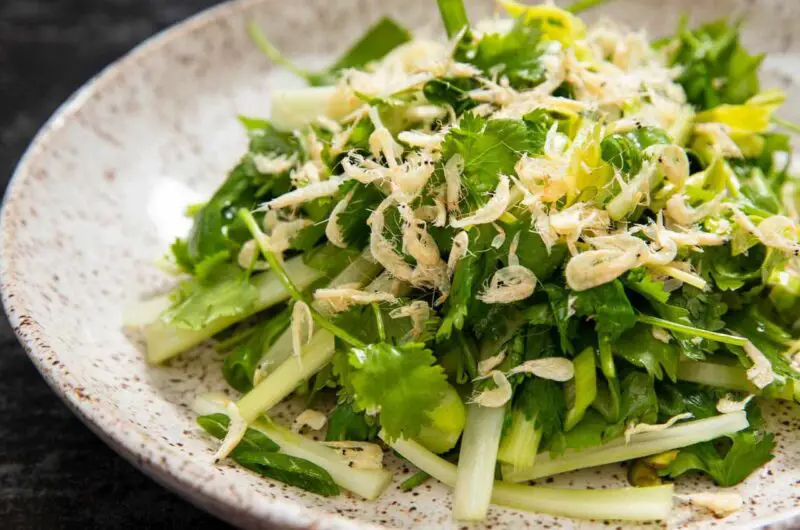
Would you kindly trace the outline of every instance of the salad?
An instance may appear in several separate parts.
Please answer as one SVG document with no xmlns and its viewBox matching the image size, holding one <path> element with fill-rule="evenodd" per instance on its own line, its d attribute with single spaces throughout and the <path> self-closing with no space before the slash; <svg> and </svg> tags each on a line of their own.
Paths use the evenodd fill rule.
<svg viewBox="0 0 800 530">
<path fill-rule="evenodd" d="M 720 20 L 692 29 L 683 22 L 674 36 L 655 41 L 606 19 L 587 27 L 575 13 L 598 2 L 585 0 L 569 8 L 499 1 L 508 18 L 469 22 L 461 0 L 438 0 L 448 40 L 419 40 L 391 19 L 378 21 L 343 57 L 323 72 L 306 72 L 285 59 L 255 26 L 250 28 L 255 42 L 274 60 L 308 80 L 309 88 L 272 93 L 272 118 L 239 117 L 249 137 L 249 148 L 208 201 L 189 209 L 194 228 L 171 247 L 170 264 L 183 275 L 175 291 L 139 306 L 127 323 L 142 325 L 150 363 L 162 363 L 210 339 L 223 357 L 221 372 L 240 398 L 204 394 L 196 401 L 197 423 L 220 443 L 214 461 L 228 458 L 258 474 L 328 497 L 346 490 L 366 499 L 377 499 L 393 479 L 381 462 L 388 447 L 419 470 L 401 485 L 406 491 L 433 477 L 453 489 L 453 518 L 482 521 L 490 504 L 568 517 L 646 521 L 667 518 L 675 500 L 673 481 L 689 473 L 705 473 L 722 489 L 738 484 L 773 457 L 774 435 L 767 431 L 759 406 L 765 401 L 800 398 L 800 245 L 798 239 L 799 181 L 788 172 L 791 149 L 786 130 L 797 127 L 773 115 L 786 97 L 780 90 L 761 90 L 757 73 L 764 56 L 751 54 L 740 45 L 737 23 Z M 629 485 L 615 489 L 558 489 L 527 484 L 558 473 L 626 461 Z M 676 496 L 724 517 L 743 505 L 738 494 L 720 490 Z M 306 404 L 290 429 L 269 419 L 270 410 L 292 395 Z M 299 433 L 320 430 L 321 442 Z"/>
</svg>

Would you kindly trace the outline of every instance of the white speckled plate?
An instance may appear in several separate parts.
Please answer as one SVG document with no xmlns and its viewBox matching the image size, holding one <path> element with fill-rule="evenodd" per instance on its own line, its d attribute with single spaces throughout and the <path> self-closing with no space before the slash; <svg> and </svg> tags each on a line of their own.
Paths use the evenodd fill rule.
<svg viewBox="0 0 800 530">
<path fill-rule="evenodd" d="M 17 333 L 39 370 L 76 413 L 114 448 L 155 479 L 220 517 L 245 527 L 364 528 L 369 526 L 451 528 L 449 491 L 433 481 L 407 494 L 392 486 L 380 500 L 371 504 L 347 495 L 328 500 L 262 479 L 234 467 L 210 465 L 209 444 L 197 431 L 187 407 L 197 392 L 224 388 L 216 355 L 205 349 L 186 354 L 166 368 L 147 367 L 139 350 L 121 331 L 122 309 L 128 302 L 163 286 L 166 279 L 151 265 L 174 237 L 187 229 L 182 208 L 213 190 L 245 148 L 245 138 L 235 118 L 237 114 L 266 115 L 269 88 L 297 82 L 285 74 L 274 70 L 249 41 L 243 28 L 247 20 L 257 20 L 280 48 L 293 57 L 311 59 L 340 50 L 361 30 L 386 12 L 425 35 L 437 32 L 440 24 L 433 0 L 303 0 L 289 3 L 278 0 L 253 0 L 223 5 L 198 16 L 150 40 L 101 73 L 61 107 L 36 138 L 16 170 L 0 218 L 0 280 L 5 308 Z M 800 40 L 794 40 L 800 5 L 793 1 L 618 0 L 604 11 L 660 34 L 671 30 L 684 10 L 698 20 L 740 11 L 750 18 L 744 34 L 747 44 L 766 53 L 767 84 L 781 85 L 792 94 L 787 109 L 797 108 L 800 93 L 794 77 L 800 66 Z M 800 513 L 800 441 L 797 409 L 786 404 L 769 407 L 769 422 L 778 435 L 777 458 L 737 489 L 747 498 L 746 508 L 723 522 L 748 526 L 785 521 Z M 557 527 L 600 528 L 603 524 L 571 521 L 493 508 L 485 528 Z M 624 470 L 618 466 L 557 477 L 555 485 L 604 487 L 624 485 Z M 700 527 L 719 523 L 677 507 L 671 525 Z M 681 481 L 681 491 L 710 486 L 705 482 Z M 410 472 L 392 460 L 398 482 Z M 474 13 L 491 11 L 490 1 L 476 3 Z M 787 117 L 797 120 L 800 112 L 788 112 Z"/>
</svg>

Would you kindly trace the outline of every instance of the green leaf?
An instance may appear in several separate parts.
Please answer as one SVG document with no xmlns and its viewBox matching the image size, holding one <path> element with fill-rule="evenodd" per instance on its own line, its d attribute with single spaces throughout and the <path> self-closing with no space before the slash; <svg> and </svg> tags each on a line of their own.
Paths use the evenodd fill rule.
<svg viewBox="0 0 800 530">
<path fill-rule="evenodd" d="M 443 144 L 443 160 L 449 160 L 454 154 L 460 154 L 464 160 L 464 169 L 461 180 L 465 193 L 462 202 L 462 212 L 466 213 L 482 206 L 497 186 L 500 174 L 514 175 L 514 166 L 524 152 L 532 152 L 539 141 L 536 132 L 530 130 L 522 120 L 499 119 L 487 120 L 466 112 L 462 117 L 458 127 L 449 131 Z"/>
<path fill-rule="evenodd" d="M 464 50 L 460 50 L 460 60 L 472 63 L 487 74 L 508 79 L 510 86 L 516 89 L 532 88 L 545 80 L 545 70 L 541 61 L 542 49 L 540 45 L 542 34 L 538 26 L 525 23 L 524 18 L 519 18 L 508 33 L 491 33 L 483 36 L 475 48 L 468 53 Z"/>
<path fill-rule="evenodd" d="M 619 280 L 614 280 L 596 287 L 575 293 L 574 307 L 576 314 L 592 318 L 595 322 L 597 333 L 607 335 L 615 339 L 636 324 L 636 315 L 625 293 L 623 285 Z"/>
<path fill-rule="evenodd" d="M 371 424 L 367 419 L 366 415 L 362 412 L 354 410 L 351 402 L 344 402 L 338 404 L 329 415 L 326 437 L 326 441 L 371 441 L 375 439 L 379 430 L 379 426 L 373 421 Z"/>
<path fill-rule="evenodd" d="M 224 360 L 222 369 L 223 375 L 228 383 L 237 390 L 244 393 L 250 391 L 253 386 L 253 376 L 260 361 L 266 351 L 288 327 L 291 319 L 291 309 L 288 308 L 258 324 L 255 331 L 248 340 L 237 346 Z"/>
<path fill-rule="evenodd" d="M 646 267 L 637 267 L 626 274 L 622 279 L 623 284 L 630 289 L 635 291 L 653 301 L 664 304 L 668 301 L 671 294 L 664 290 L 664 282 L 655 280 Z"/>
<path fill-rule="evenodd" d="M 470 309 L 475 299 L 481 278 L 481 273 L 483 265 L 478 254 L 473 252 L 466 255 L 457 263 L 454 273 L 450 292 L 443 310 L 444 317 L 436 334 L 437 341 L 441 342 L 449 338 L 455 330 L 462 330 Z"/>
<path fill-rule="evenodd" d="M 720 450 L 715 442 L 705 442 L 682 449 L 674 461 L 665 469 L 660 471 L 660 475 L 676 478 L 690 471 L 699 471 L 708 474 L 718 486 L 727 487 L 733 486 L 741 482 L 757 469 L 773 458 L 772 450 L 776 447 L 773 434 L 748 431 L 742 431 L 729 436 L 732 442 L 726 450 L 725 446 Z"/>
<path fill-rule="evenodd" d="M 566 245 L 559 243 L 553 245 L 549 252 L 539 234 L 530 229 L 530 224 L 527 219 L 521 219 L 511 227 L 506 230 L 506 239 L 502 247 L 496 251 L 500 254 L 500 259 L 504 265 L 508 265 L 508 255 L 510 246 L 516 234 L 520 234 L 516 255 L 519 260 L 519 264 L 531 270 L 535 275 L 538 281 L 546 281 L 551 278 L 557 269 L 564 263 L 568 253 Z"/>
<path fill-rule="evenodd" d="M 543 445 L 547 445 L 549 440 L 562 430 L 564 418 L 566 414 L 566 405 L 563 388 L 556 382 L 536 377 L 531 377 L 524 380 L 515 392 L 513 408 L 522 411 L 528 420 L 535 420 L 536 429 L 541 431 Z"/>
<path fill-rule="evenodd" d="M 194 215 L 192 228 L 186 242 L 186 256 L 193 264 L 227 250 L 236 250 L 248 237 L 235 238 L 236 233 L 228 229 L 237 223 L 235 213 L 240 208 L 253 209 L 257 204 L 256 192 L 260 186 L 252 162 L 245 160 L 237 165 L 207 203 Z"/>
<path fill-rule="evenodd" d="M 239 119 L 246 129 L 250 141 L 249 150 L 252 153 L 276 156 L 283 155 L 288 156 L 299 154 L 301 150 L 299 143 L 295 135 L 291 132 L 283 132 L 278 130 L 267 120 L 263 119 L 240 116 Z"/>
<path fill-rule="evenodd" d="M 721 389 L 680 382 L 675 384 L 661 384 L 658 389 L 659 405 L 659 415 L 665 419 L 687 412 L 692 413 L 695 419 L 707 418 L 718 415 L 716 408 L 719 399 L 731 392 Z M 744 399 L 744 395 L 738 395 L 734 398 L 738 400 Z"/>
<path fill-rule="evenodd" d="M 353 194 L 347 205 L 337 218 L 337 222 L 344 240 L 351 248 L 363 248 L 369 242 L 370 230 L 366 220 L 384 196 L 378 187 L 355 182 L 352 186 L 342 190 L 344 195 L 352 190 Z"/>
<path fill-rule="evenodd" d="M 452 106 L 456 114 L 460 115 L 469 110 L 477 106 L 477 102 L 470 98 L 468 92 L 475 89 L 479 88 L 479 84 L 476 80 L 469 78 L 438 78 L 427 82 L 423 88 L 423 93 L 425 97 L 429 102 L 440 105 L 448 105 Z"/>
<path fill-rule="evenodd" d="M 362 348 L 351 348 L 348 358 L 351 369 L 349 379 L 354 391 L 355 402 L 361 410 L 380 409 L 380 423 L 390 438 L 408 437 L 413 438 L 422 427 L 431 423 L 428 413 L 437 407 L 443 395 L 448 389 L 448 383 L 441 367 L 435 364 L 436 360 L 431 351 L 420 344 L 408 344 L 396 347 L 385 343 L 374 343 Z"/>
<path fill-rule="evenodd" d="M 191 257 L 188 250 L 188 242 L 184 239 L 176 238 L 170 247 L 173 258 L 174 261 L 183 272 L 192 273 L 194 266 L 194 262 Z"/>
<path fill-rule="evenodd" d="M 242 439 L 232 452 L 230 457 L 235 458 L 237 452 L 249 451 L 264 452 L 278 452 L 281 447 L 260 431 L 248 428 L 245 433 Z M 230 421 L 227 415 L 218 413 L 204 416 L 199 416 L 196 420 L 199 426 L 214 437 L 221 440 L 226 436 L 229 426 Z"/>
<path fill-rule="evenodd" d="M 703 253 L 696 257 L 697 267 L 700 273 L 711 277 L 718 288 L 724 291 L 740 289 L 749 283 L 761 279 L 761 267 L 765 258 L 764 248 L 760 245 L 755 246 L 747 253 L 733 256 L 730 245 L 704 247 Z"/>
<path fill-rule="evenodd" d="M 325 497 L 338 495 L 340 491 L 330 474 L 323 468 L 307 460 L 279 453 L 243 450 L 235 455 L 234 460 L 244 467 L 259 474 Z"/>
<path fill-rule="evenodd" d="M 326 470 L 306 460 L 278 453 L 281 447 L 260 431 L 248 428 L 243 438 L 230 454 L 230 458 L 244 467 L 262 475 L 323 496 L 330 496 L 339 494 L 339 488 Z M 216 438 L 223 439 L 227 433 L 230 421 L 223 413 L 197 417 L 197 422 L 203 429 Z"/>
<path fill-rule="evenodd" d="M 360 251 L 353 249 L 342 249 L 328 243 L 318 246 L 303 254 L 303 261 L 305 265 L 312 268 L 323 272 L 329 277 L 333 277 L 356 259 L 360 255 Z"/>
<path fill-rule="evenodd" d="M 623 334 L 612 344 L 613 353 L 636 366 L 643 368 L 652 376 L 660 380 L 666 375 L 671 381 L 676 381 L 680 349 L 674 344 L 661 342 L 653 336 L 651 326 L 639 324 Z"/>
<path fill-rule="evenodd" d="M 258 289 L 252 285 L 245 271 L 239 270 L 236 266 L 238 272 L 221 279 L 216 283 L 207 286 L 195 285 L 189 295 L 166 310 L 160 317 L 163 322 L 179 328 L 195 330 L 201 329 L 211 322 L 222 317 L 233 317 L 245 315 L 252 311 L 258 299 Z"/>
<path fill-rule="evenodd" d="M 549 446 L 550 451 L 552 456 L 563 454 L 566 449 L 580 450 L 598 446 L 603 442 L 603 435 L 608 426 L 608 424 L 600 413 L 592 409 L 588 409 L 581 421 L 576 426 L 567 432 L 556 433 L 553 438 Z"/>
<path fill-rule="evenodd" d="M 704 25 L 692 31 L 681 27 L 671 42 L 675 49 L 672 58 L 672 64 L 682 66 L 682 72 L 677 80 L 684 88 L 688 101 L 700 110 L 712 108 L 724 103 L 733 104 L 743 103 L 759 91 L 758 69 L 764 58 L 763 54 L 751 55 L 740 46 L 739 39 L 739 23 L 729 24 L 724 18 Z"/>
<path fill-rule="evenodd" d="M 572 353 L 574 350 L 571 339 L 575 332 L 575 322 L 570 320 L 570 307 L 568 291 L 562 287 L 554 284 L 544 284 L 542 287 L 549 297 L 549 301 L 559 334 L 560 338 L 561 349 L 565 352 Z"/>
<path fill-rule="evenodd" d="M 355 43 L 327 70 L 332 74 L 348 68 L 361 68 L 373 62 L 381 59 L 394 49 L 411 40 L 412 36 L 408 30 L 389 17 L 382 17 L 379 21 L 372 25 L 362 37 Z"/>
</svg>

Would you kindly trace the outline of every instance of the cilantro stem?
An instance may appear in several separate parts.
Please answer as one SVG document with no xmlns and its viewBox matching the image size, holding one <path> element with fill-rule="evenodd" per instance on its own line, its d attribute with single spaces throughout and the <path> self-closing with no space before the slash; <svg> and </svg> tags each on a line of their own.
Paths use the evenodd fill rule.
<svg viewBox="0 0 800 530">
<path fill-rule="evenodd" d="M 438 7 L 447 33 L 448 38 L 452 38 L 461 31 L 464 27 L 469 25 L 468 19 L 464 5 L 463 0 L 437 0 Z"/>
<path fill-rule="evenodd" d="M 278 257 L 270 250 L 267 237 L 261 230 L 251 212 L 246 209 L 240 209 L 238 213 L 239 218 L 244 222 L 257 244 L 262 254 L 269 263 L 271 270 L 275 272 L 278 278 L 294 300 L 307 303 L 314 322 L 348 344 L 352 347 L 362 348 L 367 345 L 343 329 L 335 325 L 313 308 L 288 275 Z"/>
<path fill-rule="evenodd" d="M 375 316 L 378 334 L 381 342 L 385 342 L 386 337 L 383 319 L 381 314 L 380 309 L 378 304 L 373 302 L 371 305 L 373 312 Z"/>
<path fill-rule="evenodd" d="M 251 39 L 262 52 L 274 63 L 285 68 L 294 74 L 300 77 L 309 80 L 315 76 L 307 71 L 297 66 L 285 57 L 282 54 L 266 37 L 262 30 L 255 22 L 250 22 L 247 26 L 248 33 Z"/>
<path fill-rule="evenodd" d="M 772 122 L 781 127 L 795 134 L 800 134 L 800 125 L 785 119 L 781 118 L 777 116 L 772 116 Z"/>
<path fill-rule="evenodd" d="M 573 14 L 577 14 L 581 12 L 605 3 L 610 0 L 576 0 L 564 9 Z"/>
<path fill-rule="evenodd" d="M 674 331 L 688 334 L 708 339 L 717 342 L 740 346 L 745 345 L 748 341 L 746 338 L 723 333 L 709 331 L 677 323 L 664 319 L 647 315 L 640 315 L 637 315 L 637 321 L 641 323 L 657 326 Z"/>
<path fill-rule="evenodd" d="M 401 483 L 400 487 L 402 491 L 407 492 L 422 484 L 428 480 L 432 476 L 424 471 L 419 471 Z"/>
</svg>

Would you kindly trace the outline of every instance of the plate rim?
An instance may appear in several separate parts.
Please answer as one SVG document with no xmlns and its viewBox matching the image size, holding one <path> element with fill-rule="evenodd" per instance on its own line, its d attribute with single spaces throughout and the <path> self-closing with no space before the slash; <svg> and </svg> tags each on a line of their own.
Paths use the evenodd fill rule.
<svg viewBox="0 0 800 530">
<path fill-rule="evenodd" d="M 57 354 L 59 349 L 40 339 L 42 328 L 24 306 L 24 297 L 15 288 L 13 260 L 0 259 L 0 302 L 13 331 L 28 357 L 51 389 L 83 423 L 110 448 L 154 481 L 204 511 L 234 525 L 250 528 L 289 528 L 301 530 L 369 530 L 383 527 L 299 504 L 291 500 L 262 497 L 255 503 L 245 501 L 234 481 L 226 481 L 228 496 L 222 492 L 221 483 L 194 479 L 185 470 L 201 471 L 197 457 L 191 458 L 156 439 L 152 439 L 154 451 L 147 451 L 130 435 L 142 433 L 141 427 L 122 429 L 128 423 L 117 414 L 103 414 L 99 412 L 100 405 L 82 398 L 75 377 L 54 371 L 43 361 L 48 354 Z M 269 0 L 226 0 L 159 30 L 107 65 L 84 83 L 57 107 L 32 138 L 13 170 L 0 203 L 0 255 L 8 256 L 15 240 L 14 206 L 23 183 L 32 176 L 27 169 L 52 136 L 94 96 L 115 80 L 126 65 L 151 54 L 188 33 L 199 30 L 234 13 L 247 10 Z M 751 527 L 789 528 L 792 523 L 800 523 L 800 507 L 755 521 Z M 175 464 L 171 466 L 166 465 L 167 454 Z"/>
</svg>

